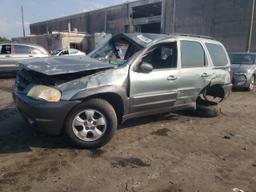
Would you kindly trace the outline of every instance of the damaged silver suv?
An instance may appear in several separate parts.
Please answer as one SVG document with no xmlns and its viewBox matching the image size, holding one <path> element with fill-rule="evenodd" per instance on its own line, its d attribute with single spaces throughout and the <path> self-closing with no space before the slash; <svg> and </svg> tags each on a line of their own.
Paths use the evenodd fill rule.
<svg viewBox="0 0 256 192">
<path fill-rule="evenodd" d="M 22 62 L 20 70 L 17 76 L 13 95 L 17 108 L 28 123 L 38 129 L 52 135 L 57 135 L 63 132 L 77 145 L 84 148 L 98 148 L 107 143 L 112 137 L 119 124 L 128 119 L 143 116 L 168 112 L 176 110 L 188 109 L 203 110 L 216 108 L 220 102 L 231 93 L 230 61 L 224 46 L 218 41 L 208 38 L 183 35 L 173 35 L 132 33 L 130 34 L 120 34 L 115 36 L 106 43 L 87 56 L 67 57 L 56 57 L 36 59 Z M 218 113 L 212 113 L 212 117 Z"/>
</svg>

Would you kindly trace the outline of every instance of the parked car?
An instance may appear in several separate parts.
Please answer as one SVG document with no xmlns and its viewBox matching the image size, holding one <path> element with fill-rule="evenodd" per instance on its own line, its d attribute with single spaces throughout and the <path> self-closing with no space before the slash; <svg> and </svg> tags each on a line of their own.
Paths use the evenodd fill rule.
<svg viewBox="0 0 256 192">
<path fill-rule="evenodd" d="M 18 109 L 29 124 L 46 133 L 53 135 L 57 135 L 63 132 L 78 146 L 86 148 L 95 148 L 103 146 L 111 139 L 118 125 L 128 119 L 143 116 L 168 112 L 176 110 L 187 109 L 201 110 L 208 109 L 214 113 L 208 115 L 213 116 L 217 115 L 216 107 L 231 91 L 230 60 L 223 45 L 218 41 L 211 39 L 181 35 L 173 35 L 132 33 L 117 35 L 85 57 L 53 57 L 26 62 L 22 62 L 22 67 L 17 77 L 14 90 L 14 100 Z M 123 56 L 119 56 L 120 51 L 117 47 L 121 47 Z"/>
<path fill-rule="evenodd" d="M 52 51 L 52 55 L 55 56 L 62 56 L 75 55 L 79 55 L 83 56 L 81 55 L 86 55 L 85 52 L 83 52 L 79 50 L 70 48 L 71 49 L 66 49 L 58 48 L 60 49 L 55 49 Z"/>
<path fill-rule="evenodd" d="M 231 53 L 230 56 L 232 66 L 233 76 L 232 82 L 234 88 L 244 88 L 250 91 L 254 89 L 256 77 L 256 53 Z"/>
<path fill-rule="evenodd" d="M 21 44 L 15 43 L 7 43 L 3 44 L 0 44 L 0 72 L 17 72 L 17 71 L 19 68 L 18 62 L 24 60 L 24 59 L 28 59 L 36 57 L 48 57 L 49 55 L 48 53 L 43 47 L 36 45 Z"/>
</svg>

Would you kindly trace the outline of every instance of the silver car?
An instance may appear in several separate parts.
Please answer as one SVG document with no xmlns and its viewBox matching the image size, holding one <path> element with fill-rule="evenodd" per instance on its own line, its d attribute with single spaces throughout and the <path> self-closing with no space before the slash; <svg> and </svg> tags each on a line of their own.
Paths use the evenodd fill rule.
<svg viewBox="0 0 256 192">
<path fill-rule="evenodd" d="M 0 72 L 15 72 L 18 70 L 19 66 L 18 67 L 18 62 L 27 59 L 37 57 L 48 57 L 49 55 L 47 52 L 43 47 L 35 45 L 31 45 L 14 43 L 6 43 L 4 44 L 0 44 Z"/>
<path fill-rule="evenodd" d="M 256 76 L 256 53 L 231 53 L 230 56 L 232 66 L 233 76 L 232 82 L 234 88 L 244 88 L 250 91 L 254 89 Z"/>
<path fill-rule="evenodd" d="M 57 49 L 54 49 L 51 54 L 53 56 L 70 56 L 68 55 L 72 56 L 73 54 L 73 56 L 78 55 L 82 56 L 86 55 L 86 53 L 76 49 L 70 48 L 68 49 L 61 48 Z"/>
<path fill-rule="evenodd" d="M 38 59 L 22 62 L 16 81 L 14 91 L 14 100 L 18 109 L 29 124 L 38 129 L 48 134 L 55 135 L 66 133 L 70 140 L 81 147 L 90 148 L 101 147 L 111 139 L 119 123 L 129 119 L 148 115 L 159 114 L 182 109 L 194 109 L 204 115 L 208 112 L 208 116 L 216 116 L 218 103 L 229 95 L 231 91 L 230 61 L 224 46 L 219 42 L 213 39 L 181 35 L 173 35 L 169 36 L 162 34 L 131 33 L 117 35 L 87 56 L 69 57 L 51 57 L 43 59 Z"/>
</svg>

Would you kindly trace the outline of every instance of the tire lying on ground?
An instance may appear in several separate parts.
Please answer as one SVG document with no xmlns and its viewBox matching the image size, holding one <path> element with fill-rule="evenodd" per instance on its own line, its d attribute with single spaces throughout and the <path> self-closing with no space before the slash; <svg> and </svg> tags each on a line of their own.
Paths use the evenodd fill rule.
<svg viewBox="0 0 256 192">
<path fill-rule="evenodd" d="M 195 112 L 197 116 L 204 117 L 216 117 L 220 114 L 221 110 L 220 105 L 217 103 L 206 101 L 205 101 L 200 98 L 199 98 L 197 102 L 196 110 Z"/>
<path fill-rule="evenodd" d="M 117 117 L 114 109 L 110 103 L 105 100 L 101 99 L 92 99 L 85 102 L 74 108 L 68 116 L 66 122 L 65 130 L 66 134 L 71 141 L 77 146 L 81 148 L 93 149 L 98 148 L 104 145 L 113 137 L 114 133 L 117 128 Z"/>
</svg>

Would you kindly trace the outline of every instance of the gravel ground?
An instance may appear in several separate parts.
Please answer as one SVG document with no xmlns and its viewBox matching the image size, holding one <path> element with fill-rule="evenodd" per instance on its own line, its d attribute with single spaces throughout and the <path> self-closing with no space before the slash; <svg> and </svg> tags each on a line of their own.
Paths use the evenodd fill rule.
<svg viewBox="0 0 256 192">
<path fill-rule="evenodd" d="M 64 137 L 50 137 L 36 133 L 33 129 L 27 127 L 14 108 L 11 96 L 11 88 L 13 83 L 11 79 L 5 80 L 1 79 L 0 85 L 0 191 L 35 191 L 39 192 L 48 191 L 58 192 L 63 191 L 71 191 L 82 192 L 86 191 L 95 192 L 101 191 L 108 192 L 145 192 L 232 192 L 235 187 L 247 192 L 256 192 L 256 92 L 234 92 L 227 100 L 222 103 L 222 114 L 215 118 L 200 118 L 184 113 L 171 113 L 165 116 L 153 116 L 130 121 L 121 126 L 111 142 L 101 149 L 93 151 L 74 149 Z"/>
</svg>

